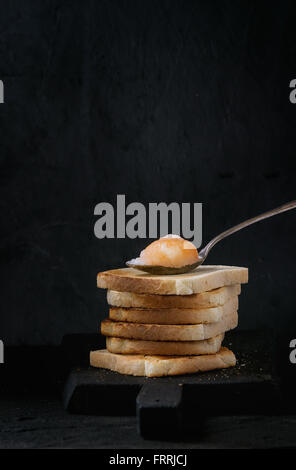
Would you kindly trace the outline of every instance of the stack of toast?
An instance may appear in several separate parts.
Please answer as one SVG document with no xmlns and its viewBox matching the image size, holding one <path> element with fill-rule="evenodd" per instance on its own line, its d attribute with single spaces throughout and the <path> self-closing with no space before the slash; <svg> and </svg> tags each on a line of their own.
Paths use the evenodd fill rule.
<svg viewBox="0 0 296 470">
<path fill-rule="evenodd" d="M 222 345 L 225 333 L 238 325 L 238 297 L 241 291 L 241 284 L 248 282 L 248 269 L 228 266 L 202 266 L 187 274 L 166 275 L 162 276 L 148 274 L 133 268 L 117 269 L 99 273 L 97 279 L 98 287 L 108 289 L 107 296 L 109 307 L 109 318 L 101 322 L 101 333 L 106 336 L 106 350 L 91 351 L 90 362 L 92 366 L 105 368 L 125 374 L 152 377 L 193 373 L 234 366 L 236 362 L 234 353 Z"/>
</svg>

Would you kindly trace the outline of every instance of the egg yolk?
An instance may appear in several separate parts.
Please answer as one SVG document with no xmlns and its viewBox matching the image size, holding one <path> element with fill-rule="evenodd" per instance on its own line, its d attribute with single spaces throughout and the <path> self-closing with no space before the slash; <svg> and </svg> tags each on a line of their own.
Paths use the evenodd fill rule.
<svg viewBox="0 0 296 470">
<path fill-rule="evenodd" d="M 180 237 L 174 237 L 170 238 L 161 238 L 153 242 L 140 253 L 140 260 L 147 265 L 153 265 L 169 267 L 180 267 L 193 264 L 198 261 L 198 252 L 195 246 L 190 242 L 185 240 Z"/>
</svg>

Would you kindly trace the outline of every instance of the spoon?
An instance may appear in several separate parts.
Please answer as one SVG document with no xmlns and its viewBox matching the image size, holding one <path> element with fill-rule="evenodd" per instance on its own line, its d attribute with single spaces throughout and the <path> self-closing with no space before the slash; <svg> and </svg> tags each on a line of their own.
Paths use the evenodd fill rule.
<svg viewBox="0 0 296 470">
<path fill-rule="evenodd" d="M 180 274 L 188 272 L 203 264 L 207 257 L 211 249 L 219 242 L 223 239 L 244 228 L 265 219 L 286 211 L 296 208 L 296 200 L 287 203 L 276 208 L 263 213 L 259 215 L 249 219 L 225 231 L 218 235 L 209 242 L 198 254 L 198 261 L 192 264 L 176 268 L 162 266 L 150 265 L 142 265 L 136 264 L 129 262 L 126 263 L 127 266 L 135 268 L 151 274 L 167 275 L 174 274 Z"/>
</svg>

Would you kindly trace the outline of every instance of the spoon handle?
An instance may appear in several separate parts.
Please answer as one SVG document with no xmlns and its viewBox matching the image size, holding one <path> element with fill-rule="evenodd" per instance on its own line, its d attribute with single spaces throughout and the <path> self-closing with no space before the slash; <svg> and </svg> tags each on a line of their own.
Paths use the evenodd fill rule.
<svg viewBox="0 0 296 470">
<path fill-rule="evenodd" d="M 255 217 L 249 219 L 223 232 L 211 240 L 199 253 L 201 257 L 206 257 L 213 246 L 223 239 L 236 232 L 246 227 L 264 219 L 268 218 L 283 212 L 296 208 L 296 200 L 287 203 L 276 208 L 263 213 Z"/>
</svg>

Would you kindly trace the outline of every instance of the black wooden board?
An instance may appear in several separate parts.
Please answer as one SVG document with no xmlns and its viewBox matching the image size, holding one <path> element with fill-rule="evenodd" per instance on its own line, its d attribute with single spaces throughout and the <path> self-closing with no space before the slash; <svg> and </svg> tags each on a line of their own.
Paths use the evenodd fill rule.
<svg viewBox="0 0 296 470">
<path fill-rule="evenodd" d="M 224 343 L 234 351 L 237 357 L 237 365 L 232 368 L 198 374 L 169 377 L 151 378 L 129 376 L 106 370 L 87 367 L 89 351 L 95 347 L 103 347 L 102 340 L 95 335 L 82 335 L 64 338 L 64 351 L 68 358 L 73 358 L 72 351 L 78 364 L 70 373 L 64 389 L 64 406 L 71 413 L 106 415 L 131 415 L 137 413 L 140 432 L 144 435 L 149 435 L 150 429 L 155 434 L 156 430 L 160 433 L 187 427 L 194 423 L 194 428 L 209 415 L 258 413 L 262 414 L 276 411 L 280 403 L 279 385 L 273 364 L 273 338 L 271 330 L 262 331 L 235 331 L 227 334 Z"/>
</svg>

